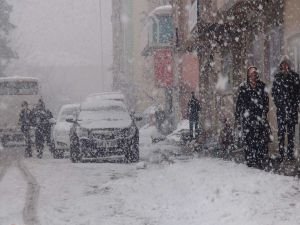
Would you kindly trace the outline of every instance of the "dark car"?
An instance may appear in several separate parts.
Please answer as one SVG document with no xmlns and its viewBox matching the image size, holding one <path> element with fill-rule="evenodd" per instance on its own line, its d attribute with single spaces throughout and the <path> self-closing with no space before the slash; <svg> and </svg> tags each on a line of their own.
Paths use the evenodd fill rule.
<svg viewBox="0 0 300 225">
<path fill-rule="evenodd" d="M 79 115 L 76 119 L 67 119 L 67 121 L 73 123 L 70 133 L 70 157 L 72 162 L 77 162 L 85 159 L 89 159 L 124 155 L 126 160 L 129 162 L 137 162 L 139 159 L 139 130 L 135 122 L 141 118 L 136 118 L 129 113 L 124 103 L 120 101 L 99 99 L 97 97 L 93 98 L 89 98 L 81 104 Z"/>
</svg>

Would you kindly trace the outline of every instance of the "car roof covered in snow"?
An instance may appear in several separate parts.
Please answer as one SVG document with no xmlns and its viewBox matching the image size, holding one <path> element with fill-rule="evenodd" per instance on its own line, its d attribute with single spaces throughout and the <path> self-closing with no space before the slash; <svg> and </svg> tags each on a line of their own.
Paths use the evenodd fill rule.
<svg viewBox="0 0 300 225">
<path fill-rule="evenodd" d="M 33 81 L 37 82 L 39 81 L 38 78 L 30 77 L 2 77 L 1 79 L 0 77 L 0 82 L 18 82 L 29 81 Z"/>
<path fill-rule="evenodd" d="M 70 109 L 79 109 L 80 108 L 80 104 L 79 103 L 77 104 L 73 103 L 75 104 L 66 104 L 62 106 L 61 105 L 61 110 L 59 111 Z"/>
<path fill-rule="evenodd" d="M 125 101 L 125 95 L 120 92 L 103 92 L 101 93 L 93 93 L 89 95 L 88 96 L 86 100 L 90 99 L 94 99 L 93 98 L 97 100 L 103 99 L 104 100 L 110 100 Z"/>
<path fill-rule="evenodd" d="M 97 98 L 87 98 L 86 100 L 81 103 L 81 109 L 82 111 L 95 110 L 103 108 L 114 107 L 120 107 L 124 109 L 127 109 L 125 105 L 122 101 L 105 99 Z"/>
</svg>

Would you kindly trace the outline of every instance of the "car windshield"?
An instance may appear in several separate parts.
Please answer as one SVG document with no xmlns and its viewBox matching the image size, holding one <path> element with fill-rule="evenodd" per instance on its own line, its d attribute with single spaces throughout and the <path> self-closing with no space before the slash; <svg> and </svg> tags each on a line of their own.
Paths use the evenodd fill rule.
<svg viewBox="0 0 300 225">
<path fill-rule="evenodd" d="M 66 120 L 66 119 L 70 117 L 74 117 L 75 118 L 77 114 L 78 109 L 76 108 L 66 108 L 64 109 L 63 110 L 59 115 L 58 121 L 62 122 Z"/>
<path fill-rule="evenodd" d="M 96 107 L 92 108 L 84 109 L 80 112 L 79 119 L 79 120 L 86 121 L 86 120 L 91 121 L 91 120 L 94 121 L 104 120 L 111 121 L 124 120 L 128 120 L 129 116 L 129 114 L 125 107 L 119 106 L 109 105 L 111 106 Z"/>
</svg>

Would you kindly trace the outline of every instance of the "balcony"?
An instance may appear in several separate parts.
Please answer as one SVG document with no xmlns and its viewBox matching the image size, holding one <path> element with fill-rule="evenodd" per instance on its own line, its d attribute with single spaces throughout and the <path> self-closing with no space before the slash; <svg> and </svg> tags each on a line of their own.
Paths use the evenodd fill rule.
<svg viewBox="0 0 300 225">
<path fill-rule="evenodd" d="M 173 46 L 174 28 L 172 14 L 172 6 L 170 5 L 164 5 L 166 6 L 161 6 L 154 9 L 148 16 L 148 20 L 147 27 L 148 37 L 147 46 L 143 49 L 142 54 L 143 56 L 147 56 L 152 54 L 153 50 L 158 49 L 166 48 L 170 48 Z"/>
</svg>

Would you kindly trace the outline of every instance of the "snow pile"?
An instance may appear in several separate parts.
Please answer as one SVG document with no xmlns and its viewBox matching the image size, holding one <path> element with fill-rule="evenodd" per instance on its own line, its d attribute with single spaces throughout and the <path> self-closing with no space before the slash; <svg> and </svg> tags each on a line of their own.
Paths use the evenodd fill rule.
<svg viewBox="0 0 300 225">
<path fill-rule="evenodd" d="M 145 126 L 140 129 L 140 160 L 142 161 L 146 161 L 147 163 L 156 164 L 160 164 L 165 163 L 169 164 L 173 162 L 176 157 L 176 156 L 180 155 L 181 150 L 180 147 L 175 145 L 171 142 L 167 140 L 156 143 L 152 143 L 152 142 L 154 135 L 158 135 L 159 133 L 156 127 L 154 126 L 145 125 Z"/>
<path fill-rule="evenodd" d="M 189 131 L 189 121 L 187 120 L 183 120 L 179 122 L 175 131 L 174 131 L 169 135 L 167 137 L 168 140 L 178 142 L 176 143 L 180 142 L 180 138 L 184 131 L 185 132 Z"/>
</svg>

